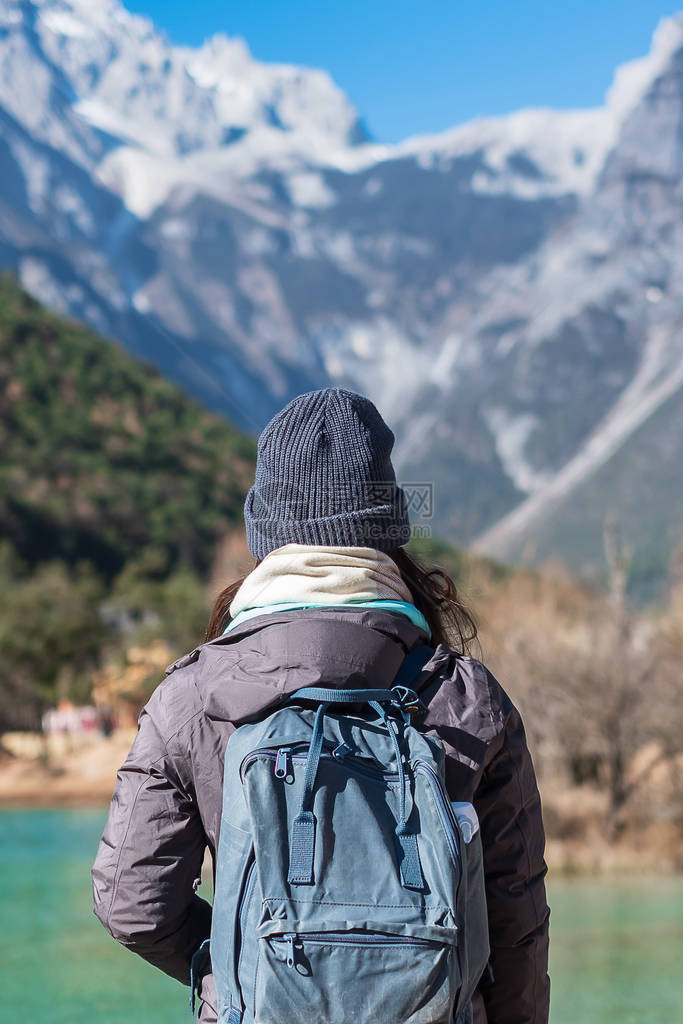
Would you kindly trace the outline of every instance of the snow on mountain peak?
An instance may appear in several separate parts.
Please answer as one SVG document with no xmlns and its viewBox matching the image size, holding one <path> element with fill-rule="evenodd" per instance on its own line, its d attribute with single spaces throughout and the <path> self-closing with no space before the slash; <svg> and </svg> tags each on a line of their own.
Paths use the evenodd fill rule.
<svg viewBox="0 0 683 1024">
<path fill-rule="evenodd" d="M 486 171 L 481 171 L 473 184 L 476 191 L 490 193 L 511 193 L 523 198 L 536 198 L 541 195 L 582 194 L 590 190 L 615 138 L 615 121 L 605 108 L 562 111 L 539 108 L 521 110 L 505 116 L 480 118 L 465 123 L 437 136 L 415 137 L 400 145 L 399 152 L 416 155 L 421 164 L 440 164 L 457 157 L 481 151 L 485 157 Z"/>
<path fill-rule="evenodd" d="M 215 88 L 221 91 L 230 91 L 232 78 L 249 71 L 253 59 L 246 41 L 239 37 L 231 38 L 221 32 L 207 39 L 200 48 L 183 48 L 186 58 L 186 65 L 189 73 L 200 86 L 210 89 Z M 229 68 L 229 78 L 225 73 Z"/>
<path fill-rule="evenodd" d="M 643 98 L 652 84 L 665 70 L 678 50 L 683 49 L 683 12 L 679 12 L 671 17 L 663 18 L 655 30 L 650 51 L 647 55 L 624 64 L 616 69 L 613 82 L 607 94 L 607 106 L 614 117 L 621 123 Z"/>
<path fill-rule="evenodd" d="M 252 57 L 244 41 L 218 34 L 197 48 L 174 45 L 146 18 L 128 13 L 118 0 L 35 0 L 29 6 L 45 54 L 67 77 L 79 102 L 78 112 L 91 125 L 140 148 L 169 157 L 233 144 L 255 127 L 311 137 L 321 148 L 351 145 L 358 136 L 358 115 L 326 72 L 259 62 Z"/>
<path fill-rule="evenodd" d="M 351 172 L 387 159 L 414 159 L 422 166 L 446 168 L 454 158 L 480 153 L 483 161 L 472 182 L 473 191 L 486 194 L 508 193 L 523 198 L 590 193 L 619 134 L 620 125 L 683 42 L 683 14 L 661 21 L 648 56 L 619 68 L 605 106 L 591 110 L 558 111 L 532 108 L 505 116 L 475 119 L 438 135 L 412 138 L 396 146 L 366 145 L 356 111 L 326 71 L 281 64 L 266 64 L 253 58 L 245 41 L 219 33 L 197 47 L 175 46 L 145 17 L 129 13 L 118 0 L 3 0 L 4 13 L 14 11 L 14 20 L 27 19 L 48 60 L 39 72 L 45 76 L 53 66 L 63 75 L 74 120 L 73 134 L 96 131 L 88 143 L 69 140 L 70 155 L 82 144 L 81 164 L 90 167 L 97 160 L 99 181 L 119 194 L 134 213 L 145 217 L 179 185 L 193 185 L 212 192 L 226 181 L 234 183 L 266 167 L 294 174 L 308 174 L 312 167 L 332 166 Z M 25 82 L 15 95 L 17 112 L 22 107 Z M 33 105 L 44 108 L 44 98 Z"/>
<path fill-rule="evenodd" d="M 487 170 L 473 183 L 476 191 L 492 193 L 510 193 L 527 198 L 564 193 L 587 194 L 592 189 L 609 153 L 618 139 L 621 124 L 642 99 L 656 79 L 666 70 L 677 51 L 683 48 L 683 11 L 660 22 L 654 34 L 650 52 L 645 56 L 625 64 L 617 69 L 603 106 L 592 109 L 556 110 L 545 108 L 523 109 L 504 116 L 478 118 L 436 135 L 412 137 L 397 147 L 398 154 L 414 154 L 422 164 L 442 165 L 450 159 L 479 151 L 484 154 Z"/>
</svg>

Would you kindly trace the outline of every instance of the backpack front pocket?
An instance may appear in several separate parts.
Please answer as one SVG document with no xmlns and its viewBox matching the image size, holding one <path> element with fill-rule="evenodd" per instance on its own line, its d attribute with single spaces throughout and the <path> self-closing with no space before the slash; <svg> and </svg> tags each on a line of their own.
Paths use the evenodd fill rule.
<svg viewBox="0 0 683 1024">
<path fill-rule="evenodd" d="M 261 939 L 255 990 L 255 1024 L 364 1024 L 451 1024 L 458 984 L 456 951 L 454 947 L 423 938 L 367 932 L 311 932 L 272 935 Z"/>
</svg>

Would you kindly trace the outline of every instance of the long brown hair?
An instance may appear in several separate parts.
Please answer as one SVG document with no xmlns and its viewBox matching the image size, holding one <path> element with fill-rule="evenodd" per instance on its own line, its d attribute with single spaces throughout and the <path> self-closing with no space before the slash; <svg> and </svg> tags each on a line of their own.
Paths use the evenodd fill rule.
<svg viewBox="0 0 683 1024">
<path fill-rule="evenodd" d="M 387 552 L 397 566 L 403 580 L 409 589 L 415 606 L 422 612 L 431 630 L 432 644 L 442 643 L 459 653 L 466 654 L 477 635 L 477 626 L 472 614 L 460 598 L 455 583 L 445 570 L 437 566 L 428 567 L 402 547 Z M 209 641 L 221 635 L 230 622 L 230 605 L 247 575 L 243 575 L 228 585 L 216 598 L 205 636 L 205 641 Z M 254 567 L 259 564 L 256 560 Z"/>
<path fill-rule="evenodd" d="M 454 581 L 444 569 L 438 566 L 428 567 L 402 547 L 391 550 L 388 554 L 396 564 L 403 580 L 410 590 L 414 604 L 423 614 L 430 628 L 433 645 L 443 643 L 458 653 L 466 654 L 477 637 L 477 626 L 473 615 L 460 598 Z"/>
<path fill-rule="evenodd" d="M 230 606 L 237 592 L 246 578 L 248 573 L 237 578 L 219 593 L 215 600 L 203 642 L 212 640 L 223 634 L 231 619 Z M 261 560 L 256 559 L 252 568 L 256 568 Z"/>
</svg>

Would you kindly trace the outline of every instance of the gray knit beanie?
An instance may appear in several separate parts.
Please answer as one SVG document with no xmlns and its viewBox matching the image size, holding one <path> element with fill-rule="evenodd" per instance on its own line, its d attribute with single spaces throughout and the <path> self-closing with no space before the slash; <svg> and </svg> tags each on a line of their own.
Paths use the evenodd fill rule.
<svg viewBox="0 0 683 1024">
<path fill-rule="evenodd" d="M 404 544 L 411 538 L 405 493 L 397 485 L 390 457 L 395 437 L 370 399 L 341 388 L 329 388 L 298 396 L 271 420 L 259 436 L 255 481 L 245 501 L 245 521 L 248 547 L 257 559 L 288 543 L 346 546 L 367 546 L 386 551 Z"/>
</svg>

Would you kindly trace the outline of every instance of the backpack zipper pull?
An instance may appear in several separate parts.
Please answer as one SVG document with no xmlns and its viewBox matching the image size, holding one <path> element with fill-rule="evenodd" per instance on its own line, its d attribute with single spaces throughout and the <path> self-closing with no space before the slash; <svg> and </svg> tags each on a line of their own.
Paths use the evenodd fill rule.
<svg viewBox="0 0 683 1024">
<path fill-rule="evenodd" d="M 279 779 L 286 779 L 288 772 L 288 758 L 289 752 L 288 748 L 280 748 L 277 752 L 274 771 L 275 777 Z"/>
<path fill-rule="evenodd" d="M 295 968 L 295 942 L 297 938 L 297 934 L 288 934 L 284 936 L 287 943 L 287 952 L 286 963 L 289 968 Z"/>
</svg>

